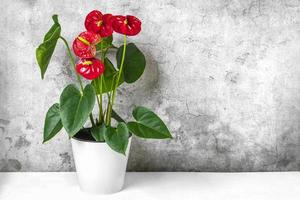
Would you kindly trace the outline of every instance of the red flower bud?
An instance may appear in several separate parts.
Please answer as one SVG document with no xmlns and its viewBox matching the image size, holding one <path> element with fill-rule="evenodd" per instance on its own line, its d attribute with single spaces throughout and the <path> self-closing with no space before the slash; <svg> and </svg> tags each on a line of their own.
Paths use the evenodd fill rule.
<svg viewBox="0 0 300 200">
<path fill-rule="evenodd" d="M 87 15 L 85 21 L 85 26 L 87 30 L 88 31 L 100 34 L 101 37 L 106 37 L 111 36 L 113 32 L 112 25 L 112 16 L 111 14 L 107 14 L 103 15 L 102 14 L 100 11 L 94 10 Z"/>
<path fill-rule="evenodd" d="M 122 16 L 118 15 L 120 16 L 113 16 L 112 26 L 114 31 L 118 33 L 126 35 L 131 36 L 137 35 L 141 30 L 141 21 L 137 18 L 133 16 L 128 15 L 126 16 Z"/>
<path fill-rule="evenodd" d="M 98 77 L 103 73 L 105 68 L 103 63 L 98 59 L 94 58 L 90 58 L 86 59 L 82 58 L 84 59 L 80 59 L 76 65 L 76 70 L 80 75 L 89 80 L 92 80 Z"/>
<path fill-rule="evenodd" d="M 81 58 L 91 58 L 95 56 L 96 54 L 96 49 L 95 45 L 101 41 L 101 38 L 99 34 L 96 34 L 91 32 L 85 31 L 87 32 L 83 32 L 74 40 L 73 45 L 73 50 L 76 55 Z"/>
</svg>

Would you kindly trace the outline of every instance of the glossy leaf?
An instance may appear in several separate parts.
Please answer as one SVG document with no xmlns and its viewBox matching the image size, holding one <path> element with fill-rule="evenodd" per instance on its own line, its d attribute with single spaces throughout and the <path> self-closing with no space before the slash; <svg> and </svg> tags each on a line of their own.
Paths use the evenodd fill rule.
<svg viewBox="0 0 300 200">
<path fill-rule="evenodd" d="M 94 139 L 99 142 L 104 142 L 104 134 L 106 130 L 106 127 L 103 123 L 101 126 L 97 126 L 92 128 L 91 131 L 91 133 Z"/>
<path fill-rule="evenodd" d="M 117 122 L 121 123 L 122 122 L 126 123 L 124 119 L 120 116 L 119 115 L 114 109 L 112 109 L 112 113 L 111 114 L 112 118 L 116 120 Z M 129 138 L 132 134 L 131 131 L 130 133 L 129 131 Z"/>
<path fill-rule="evenodd" d="M 146 65 L 146 62 L 145 57 L 141 51 L 137 48 L 135 44 L 131 43 L 128 43 L 126 47 L 125 59 L 124 62 L 123 71 L 124 75 L 124 79 L 126 83 L 132 83 L 139 79 L 143 73 Z M 123 50 L 123 44 L 122 46 L 118 48 L 117 54 L 116 56 L 118 68 L 120 68 Z"/>
<path fill-rule="evenodd" d="M 129 133 L 128 129 L 125 123 L 122 122 L 118 124 L 117 128 L 109 127 L 107 127 L 107 128 L 104 135 L 105 142 L 114 150 L 125 155 L 128 143 Z"/>
<path fill-rule="evenodd" d="M 96 45 L 96 47 L 97 51 L 106 49 L 111 47 L 112 46 L 113 36 L 108 36 L 110 37 L 106 37 L 102 38 L 101 42 Z"/>
<path fill-rule="evenodd" d="M 54 22 L 54 23 L 50 29 L 46 34 L 44 37 L 43 43 L 39 45 L 39 46 L 36 50 L 36 57 L 38 64 L 40 68 L 41 74 L 42 79 L 43 79 L 46 71 L 49 64 L 54 51 L 57 43 L 58 38 L 59 39 L 61 31 L 61 27 L 58 21 L 58 17 L 57 15 L 53 15 L 52 18 Z"/>
<path fill-rule="evenodd" d="M 93 87 L 89 84 L 85 87 L 83 92 L 81 95 L 81 93 L 75 85 L 71 84 L 66 87 L 63 91 L 60 97 L 60 114 L 63 126 L 64 126 L 70 137 L 73 137 L 84 125 L 86 121 L 93 109 L 95 102 L 95 93 Z"/>
<path fill-rule="evenodd" d="M 60 116 L 59 108 L 59 104 L 57 103 L 51 106 L 47 112 L 44 125 L 43 143 L 47 142 L 49 140 L 55 136 L 62 128 L 62 124 Z"/>
<path fill-rule="evenodd" d="M 172 137 L 168 129 L 162 120 L 153 112 L 147 108 L 143 107 L 139 106 L 141 107 L 136 107 L 133 112 L 133 116 L 136 120 L 136 122 L 132 121 L 127 123 L 128 128 L 130 131 L 132 133 L 139 137 L 146 138 L 161 139 L 168 138 L 172 138 Z"/>
<path fill-rule="evenodd" d="M 107 58 L 105 58 L 104 62 L 105 70 L 103 74 L 102 80 L 102 94 L 113 90 L 114 88 L 112 85 L 117 77 L 118 73 L 118 72 L 114 67 L 111 61 Z M 95 85 L 96 81 L 95 79 L 93 82 L 93 84 L 96 89 L 96 93 L 99 94 L 101 93 L 100 90 L 100 80 L 98 86 Z M 122 75 L 119 82 L 119 86 L 120 85 L 124 82 L 124 78 Z"/>
</svg>

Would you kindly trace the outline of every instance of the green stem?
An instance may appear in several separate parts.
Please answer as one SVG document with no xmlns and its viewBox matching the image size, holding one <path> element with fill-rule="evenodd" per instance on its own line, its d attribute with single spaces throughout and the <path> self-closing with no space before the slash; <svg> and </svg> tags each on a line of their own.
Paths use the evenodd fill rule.
<svg viewBox="0 0 300 200">
<path fill-rule="evenodd" d="M 101 77 L 96 79 L 97 86 L 100 90 L 100 94 L 98 95 L 97 96 L 99 111 L 99 120 L 101 124 L 103 120 L 103 112 L 102 101 L 103 103 L 102 96 L 102 89 L 103 75 L 101 75 Z M 99 82 L 100 80 L 100 84 Z"/>
<path fill-rule="evenodd" d="M 82 81 L 80 77 L 75 70 L 76 65 L 75 60 L 71 52 L 71 50 L 68 44 L 68 43 L 64 37 L 60 36 L 60 40 L 61 38 L 64 43 L 67 49 L 70 60 L 73 66 L 74 70 L 75 73 L 79 84 L 82 92 L 83 92 L 83 86 Z"/>
<path fill-rule="evenodd" d="M 96 98 L 99 109 L 100 109 L 101 106 L 99 98 L 97 94 L 96 93 Z M 101 125 L 101 121 L 102 119 L 101 120 L 100 110 L 99 113 L 99 122 Z"/>
<path fill-rule="evenodd" d="M 93 126 L 94 128 L 95 124 L 92 113 L 90 113 L 89 117 L 92 124 L 92 128 Z"/>
<path fill-rule="evenodd" d="M 109 114 L 111 102 L 111 95 L 108 91 L 107 94 L 107 107 L 106 111 L 107 109 L 106 116 L 106 121 L 105 119 L 106 123 L 107 127 L 109 124 Z"/>
<path fill-rule="evenodd" d="M 102 99 L 102 93 L 103 89 L 102 91 L 103 87 L 102 89 L 103 77 L 103 73 L 100 77 L 100 78 L 97 79 L 98 83 L 98 86 L 100 90 L 100 94 L 99 97 L 100 95 L 99 104 L 99 118 L 100 122 L 104 121 L 103 116 L 104 118 L 103 114 Z M 105 57 L 104 53 L 102 49 L 103 45 L 102 41 L 101 44 L 101 59 L 102 63 L 104 63 Z M 100 85 L 99 83 L 100 80 Z"/>
<path fill-rule="evenodd" d="M 103 74 L 100 79 L 101 83 L 100 81 L 100 92 L 101 90 L 100 98 L 101 112 L 100 111 L 101 115 L 101 120 L 103 117 L 103 110 L 102 105 L 103 101 L 102 96 L 102 91 L 103 87 L 102 89 L 103 78 Z"/>
<path fill-rule="evenodd" d="M 60 36 L 60 38 L 64 43 L 67 49 L 68 55 L 70 59 L 72 66 L 73 64 L 73 69 L 76 75 L 78 83 L 79 83 L 82 94 L 83 93 L 83 89 L 84 90 L 82 81 L 80 77 L 77 73 L 75 69 L 76 65 L 75 60 L 71 52 L 71 50 L 68 44 L 68 43 L 64 37 Z M 89 116 L 93 127 L 94 125 L 95 127 L 95 124 L 92 113 Z"/>
<path fill-rule="evenodd" d="M 112 105 L 111 101 L 112 97 L 112 94 L 108 92 L 107 94 L 108 96 L 107 112 L 106 119 L 106 124 L 107 126 L 110 125 L 111 119 Z M 113 76 L 112 83 L 111 87 L 109 91 L 113 91 L 113 89 L 115 86 L 115 79 L 117 74 L 116 74 Z"/>
<path fill-rule="evenodd" d="M 109 115 L 108 118 L 108 122 L 107 122 L 109 126 L 111 123 L 111 115 L 112 109 L 115 99 L 117 87 L 118 87 L 121 75 L 123 71 L 124 62 L 126 53 L 126 40 L 127 38 L 125 34 L 124 36 L 124 43 L 122 56 L 121 63 L 118 75 L 114 89 L 112 95 L 110 106 L 107 114 Z"/>
<path fill-rule="evenodd" d="M 107 114 L 110 101 L 110 92 L 105 93 L 107 94 L 107 101 L 108 99 L 107 103 L 107 107 L 103 114 L 103 121 L 107 122 Z M 106 91 L 108 90 L 108 86 L 107 88 L 105 81 L 103 81 L 103 86 Z M 106 125 L 108 124 L 106 123 L 105 123 Z"/>
</svg>

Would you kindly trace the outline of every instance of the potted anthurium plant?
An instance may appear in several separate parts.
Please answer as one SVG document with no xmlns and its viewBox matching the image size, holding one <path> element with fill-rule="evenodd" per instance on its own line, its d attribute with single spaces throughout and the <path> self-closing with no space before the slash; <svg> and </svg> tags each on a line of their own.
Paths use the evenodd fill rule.
<svg viewBox="0 0 300 200">
<path fill-rule="evenodd" d="M 134 120 L 127 122 L 119 116 L 113 108 L 117 94 L 117 89 L 124 83 L 131 84 L 138 80 L 143 73 L 146 65 L 145 57 L 134 43 L 127 43 L 127 38 L 138 34 L 141 30 L 141 22 L 138 18 L 129 15 L 125 16 L 106 14 L 102 14 L 99 10 L 94 10 L 87 15 L 84 23 L 86 30 L 75 38 L 72 45 L 73 52 L 79 59 L 75 59 L 67 41 L 61 34 L 61 27 L 56 14 L 52 18 L 54 23 L 44 37 L 43 41 L 36 50 L 36 57 L 43 79 L 48 66 L 58 41 L 62 41 L 66 47 L 72 68 L 75 73 L 78 83 L 66 86 L 60 95 L 59 102 L 52 105 L 47 111 L 44 126 L 43 142 L 47 142 L 52 138 L 64 127 L 71 141 L 77 174 L 80 186 L 83 191 L 94 193 L 112 193 L 121 190 L 124 180 L 132 135 L 143 138 L 164 139 L 172 137 L 166 125 L 154 112 L 147 108 L 139 106 L 134 109 L 132 113 Z M 113 44 L 113 32 L 124 35 L 124 43 L 119 48 Z M 109 51 L 116 54 L 116 68 L 108 57 Z M 92 112 L 96 103 L 98 107 L 96 114 Z M 88 118 L 91 123 L 91 127 L 85 127 Z M 88 80 L 82 82 L 82 77 Z"/>
</svg>

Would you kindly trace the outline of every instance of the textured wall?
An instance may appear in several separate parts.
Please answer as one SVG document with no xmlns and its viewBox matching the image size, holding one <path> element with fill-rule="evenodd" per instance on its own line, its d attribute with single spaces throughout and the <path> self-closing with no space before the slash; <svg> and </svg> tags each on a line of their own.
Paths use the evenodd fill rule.
<svg viewBox="0 0 300 200">
<path fill-rule="evenodd" d="M 122 87 L 119 93 L 117 110 L 128 119 L 134 105 L 144 105 L 152 108 L 167 122 L 174 136 L 173 140 L 167 141 L 141 140 L 134 137 L 129 163 L 129 170 L 168 171 L 250 171 L 300 170 L 300 2 L 296 0 L 260 1 L 248 0 L 238 1 L 223 0 L 207 1 L 184 0 L 126 1 L 112 0 L 108 1 L 54 0 L 1 1 L 0 61 L 0 171 L 65 171 L 74 170 L 70 142 L 64 132 L 45 145 L 41 144 L 44 115 L 48 107 L 58 100 L 59 95 L 65 85 L 76 80 L 70 69 L 64 46 L 59 43 L 45 80 L 41 82 L 39 71 L 35 61 L 35 49 L 52 23 L 51 15 L 55 13 L 59 14 L 64 36 L 70 41 L 82 30 L 85 15 L 93 9 L 120 14 L 134 14 L 143 21 L 143 31 L 139 36 L 129 39 L 136 43 L 146 55 L 148 65 L 142 79 L 133 85 Z M 116 44 L 121 44 L 120 37 L 116 37 Z"/>
</svg>

